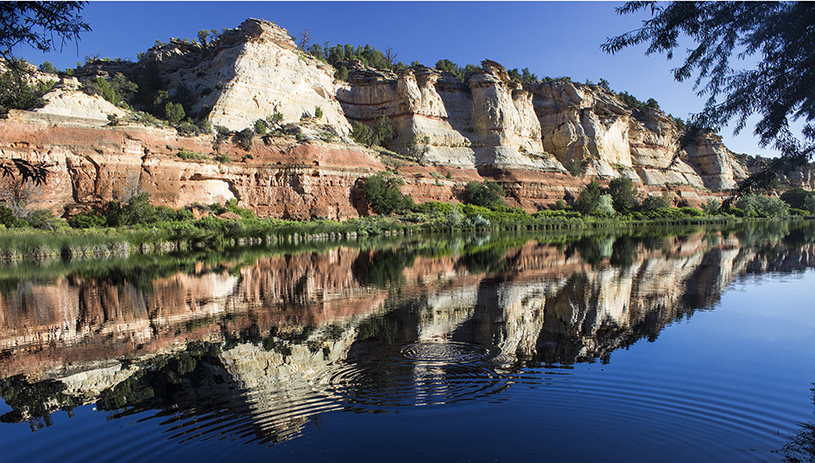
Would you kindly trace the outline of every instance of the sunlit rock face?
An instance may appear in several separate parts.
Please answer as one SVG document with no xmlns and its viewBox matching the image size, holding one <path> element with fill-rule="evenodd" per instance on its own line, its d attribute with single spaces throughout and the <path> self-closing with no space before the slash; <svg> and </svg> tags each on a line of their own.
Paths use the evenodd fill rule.
<svg viewBox="0 0 815 463">
<path fill-rule="evenodd" d="M 607 164 L 618 164 L 629 167 L 632 163 L 628 135 L 631 110 L 617 100 L 614 96 L 598 87 L 591 88 L 565 81 L 556 81 L 526 85 L 533 95 L 533 106 L 540 123 L 544 150 L 553 154 L 562 162 L 600 160 Z"/>
<path fill-rule="evenodd" d="M 227 30 L 221 36 L 215 49 L 200 50 L 195 45 L 173 42 L 163 47 L 149 50 L 146 56 L 147 62 L 157 62 L 165 79 L 169 80 L 171 89 L 182 83 L 196 95 L 193 111 L 208 117 L 213 125 L 221 125 L 232 130 L 242 130 L 253 125 L 257 119 L 265 119 L 277 112 L 282 113 L 284 122 L 299 121 L 303 115 L 314 116 L 317 106 L 323 111 L 322 122 L 334 126 L 340 134 L 347 134 L 350 127 L 334 97 L 336 90 L 333 75 L 333 68 L 298 50 L 286 30 L 264 20 L 248 19 L 236 29 Z"/>
<path fill-rule="evenodd" d="M 394 73 L 358 68 L 351 71 L 348 86 L 339 90 L 336 95 L 349 119 L 369 123 L 383 116 L 395 127 L 396 138 L 387 146 L 404 154 L 416 153 L 415 157 L 426 162 L 464 167 L 488 166 L 503 168 L 528 168 L 564 172 L 557 161 L 544 153 L 539 124 L 534 114 L 531 95 L 511 79 L 499 63 L 483 61 L 484 70 L 462 83 L 449 74 L 421 66 L 417 66 Z"/>
<path fill-rule="evenodd" d="M 76 77 L 64 78 L 44 98 L 47 106 L 33 111 L 12 110 L 8 119 L 0 120 L 0 159 L 20 158 L 53 165 L 49 189 L 38 192 L 37 206 L 67 217 L 113 200 L 126 201 L 136 193 L 149 192 L 153 204 L 174 207 L 238 200 L 240 206 L 253 209 L 259 216 L 301 220 L 317 218 L 344 220 L 369 213 L 358 191 L 365 177 L 387 169 L 378 152 L 356 144 L 349 136 L 353 122 L 371 125 L 382 116 L 394 128 L 394 137 L 384 147 L 410 158 L 401 174 L 407 178 L 403 190 L 417 201 L 461 202 L 461 187 L 469 181 L 498 180 L 509 194 L 508 203 L 532 213 L 577 196 L 588 179 L 607 181 L 622 175 L 630 178 L 646 192 L 669 188 L 675 204 L 698 207 L 715 192 L 731 190 L 742 179 L 766 166 L 766 160 L 730 153 L 716 134 L 703 134 L 680 150 L 679 131 L 673 119 L 657 108 L 630 108 L 613 93 L 599 86 L 559 80 L 520 84 L 498 63 L 487 60 L 461 81 L 451 74 L 419 65 L 395 71 L 377 70 L 352 61 L 347 82 L 334 79 L 334 68 L 297 49 L 287 31 L 266 20 L 248 19 L 237 28 L 225 30 L 218 39 L 206 45 L 175 39 L 147 50 L 138 62 L 95 60 L 76 70 Z M 188 117 L 236 131 L 252 128 L 257 121 L 279 113 L 287 136 L 254 137 L 254 145 L 246 149 L 212 134 L 186 137 L 169 127 L 156 128 L 136 121 L 141 117 L 79 90 L 80 83 L 118 73 L 142 83 L 146 75 L 158 91 L 185 96 Z M 811 189 L 815 184 L 810 166 L 781 176 L 781 184 Z M 181 149 L 194 153 L 199 159 L 179 159 Z M 582 171 L 576 178 L 568 174 L 564 166 Z M 442 180 L 454 168 L 458 175 Z M 115 114 L 119 125 L 107 124 Z"/>
</svg>

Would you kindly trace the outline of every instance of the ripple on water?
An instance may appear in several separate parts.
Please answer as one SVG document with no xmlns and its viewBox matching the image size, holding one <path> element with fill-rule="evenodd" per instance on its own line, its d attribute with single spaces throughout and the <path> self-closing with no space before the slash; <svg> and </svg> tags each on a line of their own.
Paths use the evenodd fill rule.
<svg viewBox="0 0 815 463">
<path fill-rule="evenodd" d="M 396 407 L 422 406 L 454 403 L 467 400 L 475 400 L 499 393 L 508 387 L 508 383 L 496 369 L 495 359 L 498 349 L 470 343 L 445 340 L 422 341 L 388 349 L 373 358 L 353 363 L 338 364 L 319 378 L 320 387 L 353 407 L 381 410 Z"/>
</svg>

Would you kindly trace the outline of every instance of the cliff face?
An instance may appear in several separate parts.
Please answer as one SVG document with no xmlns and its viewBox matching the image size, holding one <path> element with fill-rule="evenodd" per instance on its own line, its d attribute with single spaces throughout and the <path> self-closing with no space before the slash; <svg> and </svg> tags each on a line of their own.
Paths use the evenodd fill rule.
<svg viewBox="0 0 815 463">
<path fill-rule="evenodd" d="M 354 62 L 347 82 L 333 79 L 334 68 L 298 50 L 285 30 L 267 21 L 250 19 L 209 46 L 178 41 L 148 50 L 139 63 L 96 61 L 77 71 L 80 80 L 121 72 L 132 77 L 149 69 L 165 91 L 188 90 L 191 116 L 236 131 L 252 127 L 255 121 L 279 113 L 288 136 L 268 137 L 245 151 L 212 136 L 182 137 L 172 129 L 149 128 L 129 118 L 129 112 L 78 90 L 79 80 L 66 77 L 46 98 L 47 106 L 32 112 L 18 111 L 0 122 L 0 157 L 53 162 L 53 182 L 39 194 L 38 205 L 62 214 L 114 199 L 125 200 L 137 192 L 148 191 L 156 203 L 179 207 L 196 202 L 207 204 L 237 197 L 241 206 L 255 209 L 259 215 L 301 219 L 320 217 L 343 219 L 364 213 L 356 191 L 359 180 L 384 168 L 377 153 L 356 145 L 348 136 L 353 121 L 369 124 L 384 116 L 396 131 L 387 147 L 422 164 L 404 166 L 405 190 L 417 200 L 456 201 L 468 180 L 497 179 L 511 194 L 510 203 L 534 212 L 578 192 L 588 177 L 607 180 L 624 174 L 645 190 L 674 190 L 676 203 L 698 205 L 706 194 L 734 188 L 736 182 L 760 167 L 763 161 L 734 156 L 715 134 L 706 134 L 679 152 L 678 131 L 672 119 L 657 109 L 631 109 L 605 88 L 560 80 L 520 85 L 497 62 L 483 61 L 482 68 L 461 82 L 451 74 L 419 65 L 395 72 L 371 69 Z M 793 185 L 812 188 L 815 177 L 807 170 L 781 179 Z M 175 157 L 182 148 L 200 155 L 193 162 Z M 578 166 L 586 177 L 577 179 L 566 172 L 565 166 Z M 116 114 L 122 122 L 116 127 L 107 126 L 108 114 Z M 452 172 L 453 180 L 427 179 L 433 174 Z M 231 163 L 215 162 L 216 154 L 229 154 Z"/>
</svg>

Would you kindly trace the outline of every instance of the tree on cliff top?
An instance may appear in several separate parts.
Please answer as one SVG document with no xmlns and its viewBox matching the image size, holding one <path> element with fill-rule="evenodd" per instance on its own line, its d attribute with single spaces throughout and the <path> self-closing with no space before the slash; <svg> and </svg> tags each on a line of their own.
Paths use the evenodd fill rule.
<svg viewBox="0 0 815 463">
<path fill-rule="evenodd" d="M 672 71 L 676 81 L 684 81 L 697 73 L 694 87 L 700 96 L 707 95 L 708 99 L 702 112 L 693 116 L 685 140 L 691 140 L 702 129 L 719 130 L 735 119 L 735 134 L 743 129 L 749 116 L 757 114 L 761 117 L 754 130 L 762 146 L 774 145 L 782 154 L 763 172 L 752 176 L 739 187 L 743 192 L 770 182 L 778 172 L 791 170 L 808 162 L 815 151 L 815 95 L 812 91 L 815 78 L 815 2 L 670 2 L 666 6 L 653 1 L 631 1 L 616 10 L 620 15 L 649 9 L 652 18 L 643 21 L 641 28 L 608 39 L 600 48 L 612 54 L 632 45 L 648 43 L 646 54 L 663 53 L 671 60 L 682 36 L 690 37 L 697 47 L 688 50 L 684 63 Z M 754 56 L 759 58 L 755 68 L 736 70 L 731 66 L 731 57 L 741 59 Z M 790 128 L 790 121 L 805 119 L 801 137 L 797 137 Z"/>
</svg>

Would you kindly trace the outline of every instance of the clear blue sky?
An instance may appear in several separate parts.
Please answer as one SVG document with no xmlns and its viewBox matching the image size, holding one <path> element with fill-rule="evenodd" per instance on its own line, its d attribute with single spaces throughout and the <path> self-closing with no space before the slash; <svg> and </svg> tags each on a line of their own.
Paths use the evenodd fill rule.
<svg viewBox="0 0 815 463">
<path fill-rule="evenodd" d="M 614 10 L 619 2 L 109 2 L 91 1 L 81 14 L 94 31 L 82 34 L 79 45 L 69 44 L 59 53 L 45 54 L 22 48 L 14 52 L 37 65 L 48 59 L 58 68 L 74 67 L 87 56 L 133 59 L 159 40 L 166 41 L 171 37 L 196 39 L 198 29 L 235 28 L 248 17 L 261 18 L 274 22 L 298 37 L 301 29 L 309 29 L 315 43 L 370 45 L 383 50 L 389 44 L 398 54 L 397 60 L 410 64 L 413 60 L 432 67 L 439 59 L 448 59 L 460 65 L 477 64 L 485 58 L 497 61 L 509 69 L 526 67 L 539 76 L 568 76 L 577 81 L 606 79 L 615 91 L 627 91 L 641 100 L 656 99 L 664 111 L 683 118 L 703 107 L 704 101 L 692 90 L 692 82 L 676 83 L 669 70 L 680 65 L 679 54 L 672 62 L 660 55 L 644 56 L 644 47 L 632 47 L 612 56 L 602 53 L 600 46 L 607 38 L 638 27 L 645 14 L 618 16 Z M 727 147 L 736 152 L 774 156 L 774 152 L 759 149 L 751 124 L 735 139 L 730 130 L 723 134 Z"/>
</svg>

